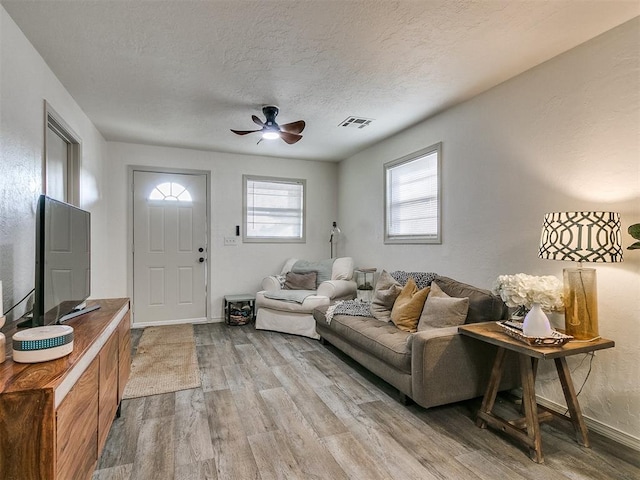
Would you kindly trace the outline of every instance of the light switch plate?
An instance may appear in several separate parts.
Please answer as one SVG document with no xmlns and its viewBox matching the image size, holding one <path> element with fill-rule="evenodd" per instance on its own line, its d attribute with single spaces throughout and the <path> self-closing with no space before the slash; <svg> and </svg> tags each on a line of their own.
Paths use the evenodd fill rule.
<svg viewBox="0 0 640 480">
<path fill-rule="evenodd" d="M 235 237 L 224 237 L 224 245 L 227 246 L 236 246 L 238 245 L 237 238 Z"/>
</svg>

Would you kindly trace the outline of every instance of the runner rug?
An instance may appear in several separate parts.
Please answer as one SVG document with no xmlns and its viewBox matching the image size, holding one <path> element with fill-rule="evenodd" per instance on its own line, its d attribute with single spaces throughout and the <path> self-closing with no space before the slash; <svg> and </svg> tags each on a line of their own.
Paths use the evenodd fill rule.
<svg viewBox="0 0 640 480">
<path fill-rule="evenodd" d="M 125 388 L 123 398 L 128 399 L 200 387 L 201 383 L 198 367 L 193 328 L 191 324 L 176 325 L 145 328 L 140 339 L 138 347 L 132 362 L 130 378 Z"/>
</svg>

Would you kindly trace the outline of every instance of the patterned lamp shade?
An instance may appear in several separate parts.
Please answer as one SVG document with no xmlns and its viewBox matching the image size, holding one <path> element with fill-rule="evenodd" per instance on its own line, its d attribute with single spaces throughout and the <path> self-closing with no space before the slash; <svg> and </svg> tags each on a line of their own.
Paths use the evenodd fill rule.
<svg viewBox="0 0 640 480">
<path fill-rule="evenodd" d="M 545 259 L 584 262 L 620 262 L 624 259 L 621 242 L 621 229 L 620 214 L 613 212 L 555 212 L 545 214 L 538 256 Z"/>
</svg>

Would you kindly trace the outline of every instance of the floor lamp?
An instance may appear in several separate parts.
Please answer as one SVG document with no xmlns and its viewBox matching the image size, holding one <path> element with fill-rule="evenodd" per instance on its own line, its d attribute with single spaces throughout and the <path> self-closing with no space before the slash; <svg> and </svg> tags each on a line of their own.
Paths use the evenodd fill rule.
<svg viewBox="0 0 640 480">
<path fill-rule="evenodd" d="M 578 262 L 578 268 L 563 268 L 565 315 L 565 332 L 579 340 L 591 340 L 599 337 L 596 276 L 596 269 L 582 267 L 582 262 L 622 262 L 622 252 L 620 226 L 620 214 L 613 212 L 554 212 L 545 214 L 538 257 L 546 259 Z"/>
<path fill-rule="evenodd" d="M 333 221 L 332 228 L 330 232 L 330 251 L 331 257 L 329 258 L 334 258 L 334 255 L 337 255 L 337 245 L 341 232 L 340 228 L 337 226 L 337 222 Z"/>
</svg>

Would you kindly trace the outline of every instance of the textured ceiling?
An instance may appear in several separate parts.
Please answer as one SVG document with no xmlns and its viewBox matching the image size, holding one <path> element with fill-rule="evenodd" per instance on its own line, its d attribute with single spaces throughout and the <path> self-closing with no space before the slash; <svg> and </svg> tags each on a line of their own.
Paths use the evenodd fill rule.
<svg viewBox="0 0 640 480">
<path fill-rule="evenodd" d="M 444 1 L 308 0 L 211 0 L 207 1 L 73 0 L 1 0 L 3 6 L 107 140 L 120 141 L 302 159 L 339 160 L 512 77 L 640 14 L 640 1 L 536 0 Z M 274 104 L 280 106 L 279 124 L 303 119 L 308 123 L 302 141 L 290 146 L 279 140 L 258 142 L 259 135 L 235 136 L 228 129 L 254 129 L 251 114 L 262 116 L 261 105 Z M 348 116 L 359 116 L 375 120 L 364 129 L 339 127 Z"/>
</svg>

